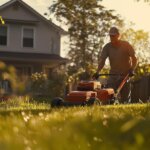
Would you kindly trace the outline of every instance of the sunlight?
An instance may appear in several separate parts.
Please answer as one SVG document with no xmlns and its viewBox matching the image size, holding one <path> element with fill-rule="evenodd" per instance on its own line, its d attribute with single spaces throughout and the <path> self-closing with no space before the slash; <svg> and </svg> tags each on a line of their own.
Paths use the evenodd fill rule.
<svg viewBox="0 0 150 150">
<path fill-rule="evenodd" d="M 134 23 L 135 23 L 135 27 L 138 29 L 142 29 L 146 31 L 150 31 L 150 21 L 148 20 L 148 16 L 150 13 L 150 5 L 147 5 L 149 4 L 142 2 L 144 1 L 138 2 L 137 2 L 133 0 L 128 0 L 124 1 L 118 0 L 106 0 L 101 3 L 108 9 L 112 9 L 114 10 L 124 18 L 125 20 L 130 21 Z"/>
<path fill-rule="evenodd" d="M 150 31 L 150 21 L 148 20 L 148 16 L 150 13 L 150 5 L 149 5 L 143 1 L 138 2 L 134 0 L 104 0 L 100 3 L 103 5 L 108 9 L 113 9 L 119 14 L 127 21 L 125 22 L 131 21 L 135 23 L 135 28 L 140 29 L 142 29 L 146 31 Z M 37 10 L 40 14 L 45 14 L 43 13 L 48 12 L 48 8 L 50 5 L 51 1 L 49 0 L 22 0 L 27 3 L 32 7 Z M 0 3 L 0 5 L 8 1 L 10 0 L 1 0 Z"/>
<path fill-rule="evenodd" d="M 5 22 L 2 17 L 1 15 L 0 18 L 0 24 L 4 25 L 5 23 Z"/>
</svg>

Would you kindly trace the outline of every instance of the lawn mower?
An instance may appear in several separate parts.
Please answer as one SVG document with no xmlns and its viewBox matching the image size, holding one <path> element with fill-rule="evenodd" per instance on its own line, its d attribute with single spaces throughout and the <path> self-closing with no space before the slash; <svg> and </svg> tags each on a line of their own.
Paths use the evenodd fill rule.
<svg viewBox="0 0 150 150">
<path fill-rule="evenodd" d="M 124 85 L 127 81 L 129 78 L 129 74 L 125 75 L 123 75 L 124 77 L 117 90 L 115 90 L 112 88 L 107 88 L 100 83 L 101 82 L 96 80 L 86 81 L 80 81 L 77 86 L 77 90 L 69 92 L 67 95 L 65 99 L 65 100 L 59 97 L 54 98 L 51 103 L 52 108 L 53 107 L 68 106 L 83 106 L 88 105 L 86 106 L 94 105 L 98 105 L 115 104 L 119 104 L 118 97 L 119 94 Z M 100 74 L 97 76 L 118 76 L 118 74 Z"/>
</svg>

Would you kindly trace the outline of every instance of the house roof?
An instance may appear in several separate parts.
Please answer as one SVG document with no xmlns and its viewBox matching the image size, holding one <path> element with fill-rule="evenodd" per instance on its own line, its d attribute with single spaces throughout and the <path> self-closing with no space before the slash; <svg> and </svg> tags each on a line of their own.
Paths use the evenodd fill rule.
<svg viewBox="0 0 150 150">
<path fill-rule="evenodd" d="M 27 9 L 38 17 L 51 26 L 55 28 L 53 29 L 55 29 L 61 33 L 59 34 L 67 34 L 67 31 L 64 30 L 60 27 L 55 24 L 51 21 L 47 19 L 44 17 L 30 6 L 21 0 L 11 0 L 7 2 L 0 6 L 0 10 L 2 10 L 12 5 L 17 2 L 21 4 L 23 6 L 27 8 Z"/>
<path fill-rule="evenodd" d="M 51 54 L 35 53 L 29 53 L 13 52 L 5 52 L 7 51 L 3 52 L 1 50 L 0 55 L 0 60 L 11 61 L 9 60 L 14 61 L 21 61 L 30 62 L 28 61 L 34 62 L 51 63 L 49 62 L 55 61 L 63 64 L 67 62 L 67 59 L 55 54 Z"/>
</svg>

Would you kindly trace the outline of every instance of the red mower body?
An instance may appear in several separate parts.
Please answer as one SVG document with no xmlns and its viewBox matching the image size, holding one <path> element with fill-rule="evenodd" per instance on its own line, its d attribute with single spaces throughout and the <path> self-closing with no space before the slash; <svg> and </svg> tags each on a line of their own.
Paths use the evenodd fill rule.
<svg viewBox="0 0 150 150">
<path fill-rule="evenodd" d="M 68 94 L 66 98 L 66 101 L 71 102 L 86 102 L 90 99 L 92 98 L 99 99 L 103 104 L 107 104 L 108 103 L 110 99 L 112 99 L 115 93 L 113 89 L 111 88 L 102 89 L 101 86 L 100 82 L 96 81 L 83 81 L 79 82 L 79 83 L 77 87 L 77 91 L 73 91 Z"/>
<path fill-rule="evenodd" d="M 97 96 L 97 92 L 91 91 L 73 91 L 69 93 L 66 98 L 66 101 L 73 102 L 85 102 L 89 100 L 91 98 L 95 98 Z"/>
<path fill-rule="evenodd" d="M 105 88 L 107 89 L 102 89 L 96 90 L 97 92 L 97 98 L 104 104 L 105 104 L 109 103 L 109 99 L 110 101 L 114 96 L 115 92 L 114 89 L 110 88 Z"/>
<path fill-rule="evenodd" d="M 80 91 L 93 91 L 97 89 L 100 89 L 101 87 L 101 86 L 100 82 L 96 81 L 82 81 L 78 83 L 77 90 Z"/>
</svg>

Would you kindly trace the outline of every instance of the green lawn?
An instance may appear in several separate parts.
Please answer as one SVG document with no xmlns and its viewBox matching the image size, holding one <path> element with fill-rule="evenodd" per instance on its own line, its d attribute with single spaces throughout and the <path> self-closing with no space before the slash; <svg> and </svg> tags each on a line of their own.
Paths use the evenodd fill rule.
<svg viewBox="0 0 150 150">
<path fill-rule="evenodd" d="M 32 104 L 28 103 L 21 106 L 10 106 L 10 105 L 6 107 L 6 103 L 0 106 L 0 150 L 79 150 L 130 150 L 148 150 L 150 146 L 150 104 L 132 104 L 128 105 L 108 106 L 77 107 L 55 109 L 51 109 L 49 105 L 43 104 Z"/>
</svg>

